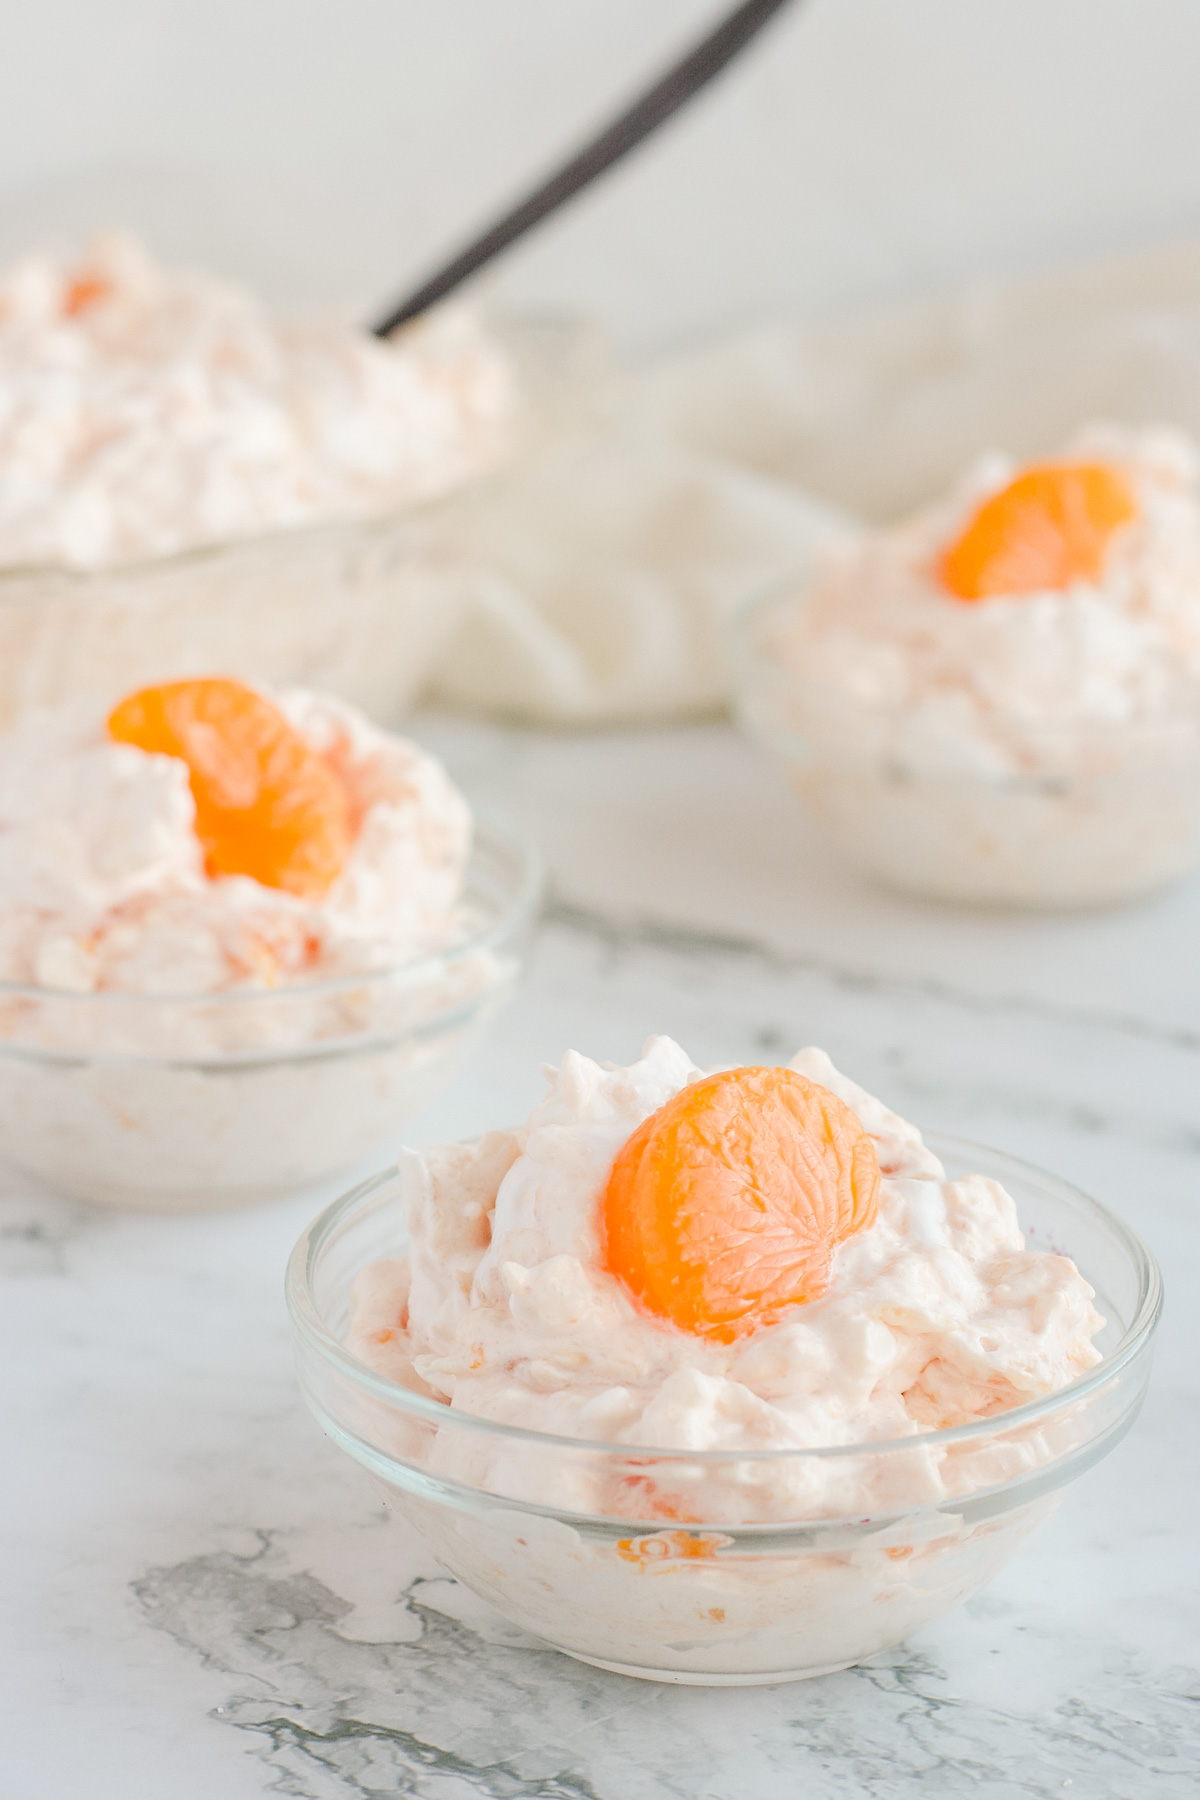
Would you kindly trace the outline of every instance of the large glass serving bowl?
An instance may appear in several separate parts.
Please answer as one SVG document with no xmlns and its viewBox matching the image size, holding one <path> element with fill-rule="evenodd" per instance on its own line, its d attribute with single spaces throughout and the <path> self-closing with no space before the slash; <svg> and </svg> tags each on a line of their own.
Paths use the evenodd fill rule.
<svg viewBox="0 0 1200 1800">
<path fill-rule="evenodd" d="M 0 730 L 43 708 L 99 697 L 203 670 L 226 672 L 280 686 L 305 685 L 336 694 L 385 724 L 395 722 L 414 698 L 458 621 L 463 595 L 462 522 L 474 490 L 469 489 L 381 518 L 291 529 L 91 572 L 58 567 L 0 569 Z"/>
<path fill-rule="evenodd" d="M 514 372 L 516 395 L 508 448 L 449 492 L 378 516 L 294 526 L 93 571 L 60 566 L 0 567 L 0 731 L 42 709 L 81 699 L 105 699 L 150 683 L 208 670 L 278 686 L 305 685 L 345 698 L 384 726 L 397 723 L 422 688 L 457 627 L 479 575 L 471 531 L 480 511 L 563 424 L 586 414 L 596 382 L 594 332 L 573 315 L 535 314 L 489 319 L 489 334 L 507 355 Z"/>
<path fill-rule="evenodd" d="M 1183 682 L 1177 703 L 1153 719 L 1023 732 L 1029 766 L 1019 771 L 923 766 L 875 749 L 888 696 L 878 696 L 855 712 L 844 691 L 830 692 L 806 676 L 792 645 L 806 599 L 803 582 L 770 593 L 747 608 L 734 622 L 732 648 L 736 712 L 743 727 L 775 755 L 816 819 L 848 859 L 887 887 L 954 903 L 1052 909 L 1085 908 L 1136 899 L 1179 878 L 1200 862 L 1200 694 Z"/>
<path fill-rule="evenodd" d="M 815 1450 L 707 1452 L 580 1441 L 511 1427 L 455 1411 L 379 1376 L 345 1349 L 352 1281 L 364 1264 L 401 1253 L 408 1239 L 396 1175 L 378 1175 L 324 1211 L 295 1246 L 286 1277 L 300 1385 L 319 1423 L 338 1446 L 369 1471 L 389 1504 L 412 1524 L 445 1568 L 517 1624 L 573 1657 L 630 1675 L 685 1683 L 747 1684 L 804 1678 L 851 1665 L 897 1643 L 984 1585 L 1055 1506 L 1067 1485 L 1105 1455 L 1129 1429 L 1144 1397 L 1162 1290 L 1153 1258 L 1126 1224 L 1075 1188 L 1013 1158 L 953 1139 L 929 1137 L 952 1179 L 974 1171 L 1001 1180 L 1015 1198 L 1030 1247 L 1070 1254 L 1095 1289 L 1105 1324 L 1100 1365 L 1059 1393 L 968 1425 L 891 1441 Z M 682 1499 L 674 1521 L 662 1501 L 673 1494 Z"/>
<path fill-rule="evenodd" d="M 540 861 L 532 848 L 500 822 L 480 819 L 466 876 L 462 935 L 446 950 L 364 974 L 200 996 L 82 993 L 0 983 L 0 1140 L 5 1158 L 53 1189 L 94 1202 L 153 1210 L 235 1207 L 277 1197 L 373 1167 L 398 1149 L 404 1123 L 444 1090 L 515 987 L 541 890 Z"/>
</svg>

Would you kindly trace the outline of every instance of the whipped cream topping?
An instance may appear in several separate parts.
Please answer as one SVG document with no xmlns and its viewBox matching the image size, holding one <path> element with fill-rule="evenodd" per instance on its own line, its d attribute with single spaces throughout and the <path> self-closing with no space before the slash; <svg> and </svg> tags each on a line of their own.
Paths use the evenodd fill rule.
<svg viewBox="0 0 1200 1800">
<path fill-rule="evenodd" d="M 984 1418 L 1060 1389 L 1101 1359 L 1091 1340 L 1103 1324 L 1092 1305 L 1092 1290 L 1068 1258 L 1026 1249 L 1011 1196 L 996 1182 L 978 1175 L 951 1182 L 916 1130 L 839 1073 L 822 1050 L 804 1049 L 789 1066 L 843 1098 L 875 1142 L 882 1175 L 877 1221 L 836 1249 L 827 1293 L 729 1345 L 704 1340 L 651 1316 L 604 1266 L 599 1205 L 616 1153 L 640 1123 L 701 1073 L 677 1044 L 661 1036 L 628 1068 L 601 1065 L 569 1051 L 524 1127 L 469 1143 L 406 1152 L 401 1164 L 411 1241 L 409 1254 L 367 1266 L 356 1279 L 348 1347 L 380 1374 L 474 1416 L 540 1431 L 625 1445 L 705 1451 L 810 1448 L 895 1439 Z M 783 1484 L 770 1505 L 858 1505 L 852 1465 L 823 1473 L 824 1499 L 800 1490 L 817 1479 L 810 1468 L 761 1472 L 755 1504 L 764 1505 L 764 1484 Z M 629 1505 L 553 1488 L 581 1480 L 559 1461 L 529 1452 L 538 1499 L 627 1512 Z M 446 1470 L 487 1485 L 486 1451 L 477 1444 L 445 1452 L 473 1462 Z M 944 1491 L 951 1478 L 930 1463 L 930 1492 Z M 701 1493 L 682 1517 L 711 1517 Z M 500 1491 L 513 1492 L 511 1467 Z"/>
<path fill-rule="evenodd" d="M 1065 447 L 1064 458 L 1105 462 L 1123 471 L 1136 497 L 1138 516 L 1114 534 L 1098 581 L 1077 581 L 1065 590 L 963 602 L 946 592 L 935 573 L 938 554 L 961 533 L 980 503 L 1015 477 L 1018 465 L 998 453 L 982 458 L 953 493 L 904 524 L 830 550 L 798 623 L 789 627 L 780 648 L 795 677 L 795 726 L 821 747 L 855 763 L 884 762 L 905 773 L 997 775 L 1102 769 L 1117 761 L 1197 749 L 1200 729 L 1200 452 L 1183 434 L 1162 428 L 1134 431 L 1094 424 Z"/>
<path fill-rule="evenodd" d="M 248 294 L 207 277 L 165 270 L 131 239 L 101 239 L 80 262 L 43 254 L 26 256 L 0 277 L 0 565 L 61 564 L 86 569 L 149 558 L 283 527 L 384 513 L 446 492 L 495 462 L 510 438 L 515 390 L 509 362 L 465 312 L 449 310 L 387 342 L 335 324 L 274 322 Z"/>
<path fill-rule="evenodd" d="M 332 765 L 346 784 L 358 830 L 348 862 L 329 891 L 317 901 L 261 885 L 249 877 L 208 878 L 194 827 L 195 809 L 184 761 L 111 741 L 105 729 L 106 709 L 70 708 L 29 723 L 0 739 L 0 980 L 70 993 L 191 996 L 239 991 L 270 993 L 290 984 L 388 968 L 447 946 L 462 935 L 461 890 L 471 838 L 470 810 L 438 762 L 407 741 L 382 732 L 343 702 L 293 689 L 272 697 L 291 722 Z"/>
</svg>

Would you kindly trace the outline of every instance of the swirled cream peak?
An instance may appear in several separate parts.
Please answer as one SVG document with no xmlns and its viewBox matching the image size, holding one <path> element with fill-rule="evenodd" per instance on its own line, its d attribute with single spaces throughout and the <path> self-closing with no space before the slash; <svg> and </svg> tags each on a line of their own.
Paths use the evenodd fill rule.
<svg viewBox="0 0 1200 1800">
<path fill-rule="evenodd" d="M 998 1183 L 978 1175 L 951 1182 L 914 1128 L 839 1073 L 819 1049 L 803 1050 L 788 1067 L 846 1107 L 871 1141 L 880 1176 L 876 1216 L 833 1248 L 827 1285 L 817 1299 L 790 1305 L 752 1332 L 724 1342 L 654 1315 L 608 1267 L 602 1206 L 615 1160 L 640 1126 L 702 1075 L 675 1042 L 661 1036 L 628 1068 L 601 1065 L 572 1051 L 550 1072 L 547 1095 L 520 1130 L 407 1154 L 402 1164 L 411 1241 L 406 1253 L 364 1269 L 356 1282 L 350 1348 L 379 1371 L 468 1413 L 540 1431 L 633 1445 L 712 1450 L 808 1448 L 903 1437 L 984 1417 L 1057 1390 L 1098 1361 L 1092 1291 L 1068 1258 L 1026 1249 L 1012 1199 Z"/>
<path fill-rule="evenodd" d="M 903 524 L 831 551 L 800 619 L 783 649 L 797 680 L 796 724 L 828 751 L 840 744 L 851 761 L 887 759 L 906 771 L 931 774 L 1082 770 L 1111 752 L 1112 729 L 1127 731 L 1131 751 L 1161 752 L 1163 739 L 1195 734 L 1200 673 L 1200 508 L 1197 448 L 1178 431 L 1091 426 L 1064 448 L 1061 462 L 1026 471 L 1024 494 L 1018 465 L 1000 454 L 983 457 L 950 495 Z M 1032 490 L 1057 468 L 1078 475 L 1056 537 Z M 1032 571 L 1092 566 L 1095 571 L 1038 588 Z M 1107 473 L 1121 500 L 1087 494 L 1083 476 Z M 947 567 L 971 593 L 968 599 L 947 584 Z M 1003 569 L 1013 571 L 1014 592 L 1002 590 Z M 1018 542 L 1023 519 L 1032 535 L 1029 545 Z"/>
<path fill-rule="evenodd" d="M 275 986 L 388 967 L 447 945 L 460 931 L 460 897 L 471 832 L 469 809 L 438 763 L 407 741 L 381 732 L 344 703 L 300 689 L 274 696 L 279 709 L 343 784 L 357 828 L 348 857 L 334 884 L 319 898 L 301 896 L 241 875 L 210 879 L 195 827 L 196 807 L 185 761 L 112 740 L 102 710 L 70 709 L 26 725 L 0 739 L 0 980 L 78 992 L 192 995 Z"/>
<path fill-rule="evenodd" d="M 445 492 L 490 465 L 507 443 L 515 399 L 509 362 L 464 312 L 449 312 L 386 343 L 336 324 L 279 324 L 242 290 L 206 277 L 165 270 L 131 239 L 113 236 L 97 242 L 81 259 L 28 255 L 0 277 L 0 565 L 59 564 L 94 569 L 290 526 L 383 513 Z"/>
</svg>

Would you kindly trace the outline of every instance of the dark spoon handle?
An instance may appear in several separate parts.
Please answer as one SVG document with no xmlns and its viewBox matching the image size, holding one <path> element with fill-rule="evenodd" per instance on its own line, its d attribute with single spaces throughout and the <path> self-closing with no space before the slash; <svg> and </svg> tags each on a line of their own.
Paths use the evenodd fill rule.
<svg viewBox="0 0 1200 1800">
<path fill-rule="evenodd" d="M 582 150 L 373 326 L 374 335 L 384 337 L 437 302 L 620 160 L 710 82 L 789 0 L 746 0 Z"/>
</svg>

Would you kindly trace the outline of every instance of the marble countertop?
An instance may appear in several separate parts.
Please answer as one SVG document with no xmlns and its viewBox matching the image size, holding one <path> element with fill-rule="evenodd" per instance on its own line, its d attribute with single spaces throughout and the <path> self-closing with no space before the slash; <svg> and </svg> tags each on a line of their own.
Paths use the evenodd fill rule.
<svg viewBox="0 0 1200 1800">
<path fill-rule="evenodd" d="M 569 1046 L 628 1062 L 652 1030 L 675 1034 L 699 1062 L 760 1059 L 818 1041 L 856 1078 L 917 1121 L 1011 1149 L 1074 1180 L 1129 1215 L 1164 1263 L 1169 1294 L 1151 1397 L 1132 1434 L 1076 1487 L 1042 1532 L 980 1597 L 873 1664 L 804 1684 L 725 1690 L 662 1687 L 588 1669 L 523 1640 L 443 1575 L 382 1511 L 365 1477 L 322 1438 L 295 1393 L 280 1282 L 287 1250 L 315 1207 L 313 1196 L 239 1215 L 171 1218 L 95 1213 L 0 1176 L 0 1329 L 6 1339 L 1 1793 L 30 1800 L 239 1800 L 278 1794 L 325 1800 L 400 1794 L 435 1800 L 913 1800 L 969 1793 L 991 1800 L 1185 1800 L 1200 1783 L 1196 1499 L 1200 1486 L 1200 880 L 1143 908 L 1071 919 L 962 914 L 890 898 L 863 885 L 825 850 L 777 774 L 724 726 L 559 739 L 426 717 L 416 727 L 476 793 L 501 803 L 542 840 L 555 885 L 522 992 L 462 1081 L 412 1127 L 412 1137 L 457 1136 L 519 1116 L 538 1094 L 538 1065 Z"/>
</svg>

